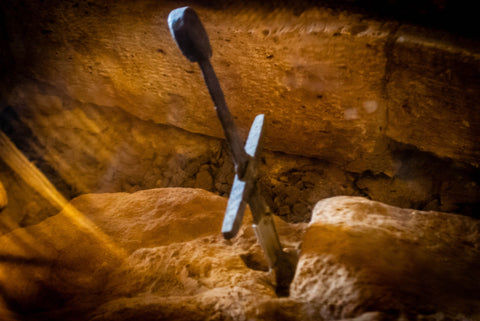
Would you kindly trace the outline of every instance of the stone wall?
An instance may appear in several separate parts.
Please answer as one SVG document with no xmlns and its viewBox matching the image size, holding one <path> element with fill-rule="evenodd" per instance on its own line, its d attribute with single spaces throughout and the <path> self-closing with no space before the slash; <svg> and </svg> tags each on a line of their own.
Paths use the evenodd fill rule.
<svg viewBox="0 0 480 321">
<path fill-rule="evenodd" d="M 227 102 L 244 138 L 255 115 L 266 114 L 267 129 L 262 182 L 265 194 L 274 212 L 291 221 L 307 221 L 316 201 L 333 195 L 360 195 L 398 206 L 476 215 L 480 198 L 478 161 L 480 157 L 478 100 L 480 68 L 477 42 L 442 31 L 407 24 L 400 20 L 386 20 L 361 13 L 309 4 L 299 11 L 286 6 L 277 7 L 229 2 L 223 5 L 200 2 L 194 4 L 209 34 L 214 53 L 212 61 L 226 95 Z M 233 177 L 233 167 L 223 139 L 223 134 L 197 65 L 188 63 L 171 39 L 166 22 L 167 14 L 181 3 L 150 1 L 25 1 L 3 1 L 0 7 L 2 30 L 0 127 L 20 150 L 40 169 L 67 198 L 90 192 L 118 192 L 170 186 L 199 187 L 227 196 Z M 0 163 L 0 180 L 6 188 L 9 204 L 4 210 L 19 224 L 27 225 L 54 213 L 46 204 L 39 209 L 38 196 L 27 186 L 4 164 Z"/>
</svg>

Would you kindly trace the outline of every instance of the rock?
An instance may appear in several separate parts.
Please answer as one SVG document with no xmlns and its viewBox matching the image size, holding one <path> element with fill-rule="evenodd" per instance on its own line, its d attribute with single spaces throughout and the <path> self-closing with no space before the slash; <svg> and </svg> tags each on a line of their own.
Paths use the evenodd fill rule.
<svg viewBox="0 0 480 321">
<path fill-rule="evenodd" d="M 211 174 L 206 170 L 202 170 L 195 175 L 195 188 L 201 188 L 207 190 L 211 190 L 213 187 L 213 180 Z"/>
<path fill-rule="evenodd" d="M 476 272 L 480 266 L 480 221 L 446 213 L 416 211 L 398 208 L 356 197 L 339 197 L 323 200 L 316 205 L 312 221 L 306 230 L 306 224 L 288 224 L 276 218 L 276 225 L 283 245 L 292 250 L 301 248 L 301 255 L 289 297 L 279 298 L 275 296 L 274 282 L 251 227 L 251 214 L 247 213 L 239 235 L 230 241 L 224 240 L 219 232 L 227 200 L 201 189 L 147 189 L 134 193 L 86 194 L 75 199 L 62 212 L 35 225 L 17 229 L 0 237 L 0 319 L 5 320 L 250 320 L 395 320 L 431 318 L 438 320 L 476 320 L 480 314 L 480 279 Z"/>
<path fill-rule="evenodd" d="M 251 227 L 250 213 L 246 213 L 240 235 L 230 241 L 224 240 L 220 232 L 226 203 L 225 199 L 200 189 L 178 189 L 173 188 L 140 191 L 132 194 L 120 193 L 83 195 L 73 200 L 70 206 L 60 213 L 35 225 L 17 229 L 0 237 L 0 317 L 11 315 L 27 320 L 129 320 L 133 319 L 152 320 L 164 319 L 199 320 L 241 319 L 254 314 L 256 303 L 275 297 L 274 277 L 264 269 L 266 264 Z M 303 225 L 294 226 L 277 220 L 277 226 L 284 245 L 299 248 Z"/>
<path fill-rule="evenodd" d="M 469 106 L 476 106 L 478 69 L 479 62 L 475 45 L 426 30 L 381 21 L 346 11 L 340 12 L 312 5 L 299 14 L 292 10 L 250 7 L 246 4 L 241 11 L 235 4 L 220 11 L 207 5 L 196 5 L 197 10 L 209 34 L 214 54 L 212 60 L 226 94 L 228 103 L 244 137 L 255 115 L 265 113 L 268 125 L 265 146 L 269 150 L 324 159 L 360 171 L 374 168 L 385 171 L 391 170 L 390 154 L 383 140 L 388 137 L 438 155 L 477 165 L 480 150 L 475 143 L 479 119 Z M 195 133 L 223 139 L 223 134 L 198 67 L 183 57 L 171 38 L 166 21 L 167 15 L 175 6 L 144 0 L 133 3 L 104 3 L 100 1 L 81 3 L 53 0 L 47 5 L 40 1 L 26 1 L 22 7 L 11 0 L 2 5 L 12 45 L 8 44 L 8 55 L 18 62 L 12 66 L 15 75 L 24 75 L 43 89 L 42 100 L 48 100 L 50 108 L 66 108 L 65 101 L 72 100 L 80 104 L 124 109 L 133 118 L 176 127 Z M 5 90 L 7 104 L 16 108 L 40 98 L 22 81 L 12 83 L 13 90 Z M 14 22 L 25 15 L 31 17 L 29 25 L 20 26 Z"/>
<path fill-rule="evenodd" d="M 6 164 L 0 161 L 0 180 L 7 194 L 8 200 L 8 205 L 1 210 L 0 223 L 0 235 L 1 235 L 17 228 L 35 224 L 45 219 L 54 214 L 58 213 L 58 209 L 21 178 L 21 177 L 8 168 Z"/>
<path fill-rule="evenodd" d="M 467 217 L 437 212 L 426 212 L 397 208 L 358 197 L 336 197 L 320 201 L 314 209 L 312 220 L 304 236 L 300 259 L 291 289 L 291 297 L 308 305 L 312 314 L 320 315 L 327 320 L 354 318 L 366 313 L 376 313 L 385 318 L 412 319 L 433 318 L 439 320 L 477 320 L 480 316 L 480 276 L 476 272 L 480 267 L 480 221 Z"/>
<path fill-rule="evenodd" d="M 477 126 L 480 122 L 478 107 L 477 93 L 480 89 L 480 84 L 476 80 L 480 75 L 478 49 L 470 48 L 479 44 L 458 45 L 458 40 L 444 34 L 432 33 L 428 36 L 424 35 L 412 26 L 403 26 L 398 31 L 390 54 L 388 82 L 385 88 L 388 96 L 387 108 L 390 114 L 386 135 L 396 141 L 416 146 L 419 150 L 432 152 L 443 158 L 459 159 L 476 167 L 480 166 L 479 160 L 478 137 L 480 133 Z M 413 123 L 423 124 L 417 129 Z"/>
<path fill-rule="evenodd" d="M 424 208 L 474 215 L 480 202 L 480 188 L 476 181 L 480 151 L 477 143 L 479 120 L 475 111 L 478 92 L 478 51 L 474 43 L 391 21 L 387 22 L 363 15 L 309 5 L 299 12 L 291 8 L 255 7 L 241 2 L 241 9 L 229 0 L 222 11 L 210 3 L 194 4 L 209 34 L 214 53 L 212 61 L 241 134 L 245 138 L 253 118 L 260 113 L 266 114 L 265 163 L 263 167 L 273 210 L 292 221 L 308 221 L 311 209 L 318 199 L 339 195 L 362 195 L 397 206 Z M 201 187 L 225 196 L 231 188 L 233 169 L 223 138 L 223 133 L 198 67 L 183 57 L 171 38 L 166 21 L 173 4 L 142 0 L 134 2 L 70 1 L 7 0 L 0 2 L 1 27 L 0 52 L 4 81 L 0 87 L 4 103 L 0 104 L 0 128 L 68 199 L 86 193 L 109 192 L 128 192 L 159 187 Z M 464 180 L 447 189 L 449 183 L 459 175 L 456 165 L 437 171 L 432 186 L 425 186 L 423 173 L 411 179 L 397 178 L 408 164 L 419 162 L 419 153 L 431 154 L 431 163 L 443 164 L 444 159 L 471 167 Z M 14 223 L 22 225 L 32 224 L 57 212 L 30 201 L 28 214 L 12 214 Z M 9 193 L 9 205 L 18 209 L 35 195 Z M 399 159 L 397 150 L 408 147 L 409 156 Z M 360 179 L 372 173 L 379 182 Z M 284 196 L 294 187 L 303 192 Z M 200 169 L 208 165 L 211 178 Z M 295 203 L 306 204 L 304 208 L 292 209 Z M 29 16 L 27 25 L 17 24 Z"/>
<path fill-rule="evenodd" d="M 433 183 L 431 179 L 419 176 L 415 177 L 413 175 L 408 179 L 394 178 L 383 176 L 378 177 L 368 176 L 360 177 L 356 183 L 357 187 L 364 191 L 368 191 L 368 195 L 374 200 L 396 206 L 402 208 L 407 208 L 411 206 L 416 208 L 420 208 L 430 200 L 435 193 L 432 189 L 436 187 Z"/>
</svg>

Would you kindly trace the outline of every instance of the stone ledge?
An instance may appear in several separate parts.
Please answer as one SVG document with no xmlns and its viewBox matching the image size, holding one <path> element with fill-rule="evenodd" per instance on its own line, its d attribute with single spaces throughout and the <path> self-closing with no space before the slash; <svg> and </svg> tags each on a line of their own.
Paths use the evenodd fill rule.
<svg viewBox="0 0 480 321">
<path fill-rule="evenodd" d="M 438 212 L 423 212 L 398 208 L 356 197 L 337 197 L 323 200 L 317 204 L 311 224 L 289 224 L 276 219 L 282 245 L 295 249 L 301 248 L 301 255 L 289 298 L 276 298 L 274 290 L 273 278 L 265 269 L 265 263 L 246 214 L 240 234 L 231 241 L 224 241 L 219 231 L 227 200 L 202 190 L 177 188 L 147 190 L 134 193 L 91 194 L 78 197 L 70 204 L 107 236 L 101 239 L 74 224 L 69 214 L 64 211 L 38 224 L 18 229 L 0 237 L 0 318 L 8 320 L 156 320 L 160 317 L 182 320 L 223 320 L 227 319 L 278 320 L 369 320 L 434 318 L 438 320 L 462 320 L 479 318 L 480 297 L 478 273 L 480 252 L 480 222 L 471 218 Z M 106 246 L 105 239 L 110 239 L 115 246 Z"/>
<path fill-rule="evenodd" d="M 302 253 L 291 290 L 292 296 L 309 303 L 312 310 L 320 314 L 326 319 L 340 319 L 356 317 L 363 313 L 376 312 L 395 318 L 420 319 L 428 315 L 444 320 L 477 319 L 480 315 L 480 278 L 476 272 L 480 267 L 480 221 L 461 216 L 437 212 L 426 212 L 397 208 L 363 198 L 341 196 L 320 201 L 316 206 L 302 244 Z"/>
<path fill-rule="evenodd" d="M 476 165 L 479 157 L 477 104 L 479 71 L 478 44 L 468 45 L 461 41 L 446 46 L 445 34 L 402 25 L 394 21 L 387 23 L 357 14 L 313 6 L 297 15 L 285 8 L 271 11 L 245 8 L 218 10 L 198 5 L 198 11 L 209 33 L 214 50 L 213 61 L 232 112 L 245 135 L 255 114 L 265 113 L 269 128 L 266 139 L 266 148 L 274 151 L 319 158 L 344 166 L 358 160 L 367 160 L 360 171 L 373 167 L 386 171 L 391 170 L 388 151 L 378 144 L 386 136 L 437 155 Z M 166 17 L 173 6 L 144 0 L 128 6 L 122 4 L 78 6 L 66 1 L 54 7 L 54 0 L 49 8 L 33 1 L 23 8 L 25 15 L 33 12 L 31 24 L 22 28 L 12 24 L 9 30 L 14 41 L 9 54 L 26 67 L 15 74 L 37 80 L 83 103 L 119 107 L 136 117 L 160 124 L 170 124 L 191 132 L 224 138 L 197 66 L 186 61 L 173 43 L 166 24 Z M 6 101 L 13 106 L 25 103 L 31 94 L 20 89 L 6 92 Z M 5 9 L 8 17 L 14 18 L 16 14 Z"/>
</svg>

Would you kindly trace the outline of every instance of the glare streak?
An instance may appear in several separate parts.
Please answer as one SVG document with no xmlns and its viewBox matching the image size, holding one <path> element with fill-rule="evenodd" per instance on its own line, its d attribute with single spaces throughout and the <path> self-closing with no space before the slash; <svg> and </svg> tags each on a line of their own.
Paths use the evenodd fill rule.
<svg viewBox="0 0 480 321">
<path fill-rule="evenodd" d="M 91 220 L 86 217 L 72 205 L 68 201 L 33 163 L 29 161 L 17 147 L 11 141 L 6 134 L 0 131 L 0 158 L 19 176 L 30 186 L 46 199 L 54 206 L 63 211 L 64 215 L 70 219 L 78 227 L 84 231 L 92 235 L 96 238 L 110 250 L 117 255 L 122 257 L 125 255 L 124 250 L 120 248 L 112 241 L 110 237 L 101 231 Z"/>
</svg>

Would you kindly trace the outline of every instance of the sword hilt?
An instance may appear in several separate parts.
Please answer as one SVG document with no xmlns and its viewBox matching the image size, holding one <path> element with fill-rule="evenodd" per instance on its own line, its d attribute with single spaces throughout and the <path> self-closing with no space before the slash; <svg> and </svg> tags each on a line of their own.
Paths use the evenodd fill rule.
<svg viewBox="0 0 480 321">
<path fill-rule="evenodd" d="M 243 148 L 242 140 L 239 135 L 232 116 L 227 106 L 223 92 L 209 59 L 212 55 L 212 50 L 210 45 L 208 36 L 198 16 L 194 10 L 188 7 L 183 7 L 172 11 L 169 15 L 168 22 L 171 33 L 181 51 L 190 61 L 198 63 L 201 69 L 208 89 L 224 131 L 226 139 L 233 157 L 237 174 L 242 178 L 248 163 L 249 158 Z"/>
</svg>

